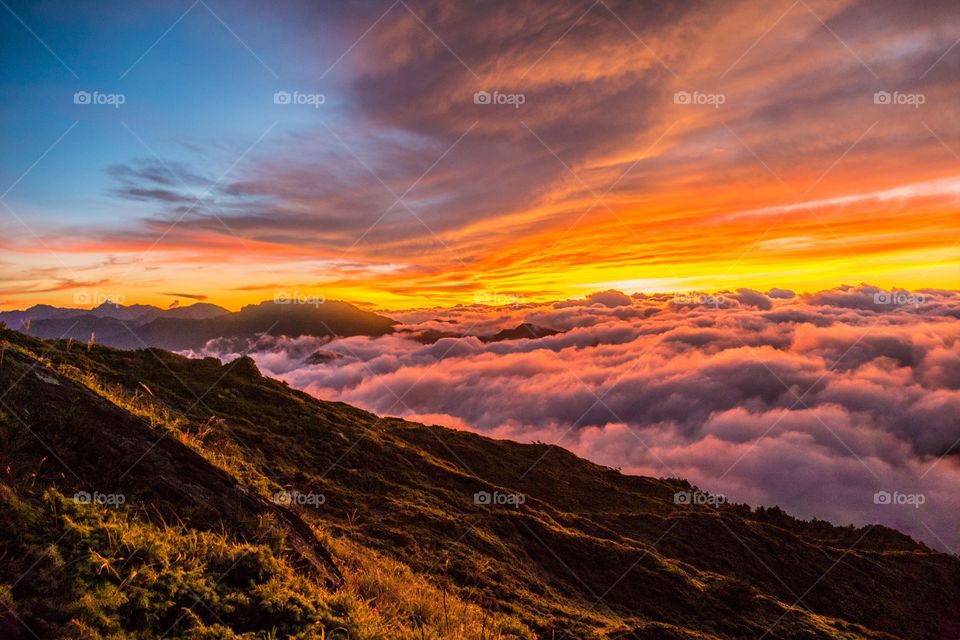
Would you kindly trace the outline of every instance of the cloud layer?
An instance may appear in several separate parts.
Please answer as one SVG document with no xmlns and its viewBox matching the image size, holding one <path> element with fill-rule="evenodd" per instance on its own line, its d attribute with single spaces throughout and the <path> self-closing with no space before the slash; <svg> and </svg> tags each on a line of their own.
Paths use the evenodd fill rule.
<svg viewBox="0 0 960 640">
<path fill-rule="evenodd" d="M 950 452 L 960 437 L 960 293 L 953 291 L 887 291 L 865 285 L 796 296 L 783 288 L 766 293 L 744 289 L 721 294 L 627 295 L 611 291 L 559 303 L 501 307 L 467 306 L 398 312 L 405 333 L 374 339 L 265 338 L 253 345 L 210 343 L 206 352 L 228 359 L 247 349 L 265 372 L 321 398 L 351 403 L 378 413 L 472 430 L 495 437 L 556 443 L 590 459 L 634 473 L 683 477 L 737 501 L 781 506 L 800 516 L 825 518 L 841 524 L 878 522 L 899 528 L 938 547 L 960 545 L 955 516 L 960 504 L 960 466 Z M 549 337 L 488 343 L 479 338 L 525 322 L 563 332 Z M 875 492 L 925 495 L 922 507 L 874 504 Z M 425 344 L 412 338 L 430 331 L 462 334 Z"/>
</svg>

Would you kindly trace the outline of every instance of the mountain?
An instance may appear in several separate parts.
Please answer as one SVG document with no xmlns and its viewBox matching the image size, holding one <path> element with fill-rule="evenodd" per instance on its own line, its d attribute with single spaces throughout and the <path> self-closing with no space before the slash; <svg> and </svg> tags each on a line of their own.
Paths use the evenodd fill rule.
<svg viewBox="0 0 960 640">
<path fill-rule="evenodd" d="M 960 558 L 936 552 L 891 529 L 796 520 L 778 509 L 727 504 L 681 480 L 630 476 L 583 460 L 555 446 L 492 440 L 478 435 L 373 415 L 342 403 L 324 402 L 261 375 L 248 357 L 223 365 L 214 358 L 191 360 L 156 349 L 127 351 L 66 341 L 43 341 L 6 329 L 0 335 L 0 607 L 0 638 L 108 638 L 392 638 L 821 639 L 940 640 L 960 635 Z"/>
<path fill-rule="evenodd" d="M 179 318 L 197 320 L 209 319 L 228 314 L 228 310 L 220 306 L 208 303 L 196 303 L 191 305 L 172 308 L 165 311 L 162 315 L 168 318 Z"/>
<path fill-rule="evenodd" d="M 0 312 L 0 321 L 13 329 L 22 330 L 36 322 L 57 319 L 74 319 L 90 316 L 96 318 L 113 318 L 134 326 L 146 323 L 160 317 L 200 319 L 213 318 L 230 312 L 226 309 L 209 303 L 198 303 L 188 306 L 165 310 L 151 305 L 131 305 L 127 306 L 107 301 L 92 309 L 62 308 L 49 305 L 36 305 L 25 310 Z M 88 333 L 83 339 L 90 338 Z"/>
<path fill-rule="evenodd" d="M 150 321 L 164 314 L 164 310 L 154 306 L 138 304 L 132 305 L 124 305 L 107 301 L 90 310 L 87 314 L 100 318 L 114 318 L 126 322 L 139 324 Z"/>
<path fill-rule="evenodd" d="M 36 320 L 43 320 L 52 318 L 76 316 L 88 313 L 88 311 L 81 309 L 60 308 L 49 305 L 39 304 L 31 307 L 25 310 L 20 310 L 0 312 L 0 321 L 9 327 L 15 329 L 22 329 L 27 324 Z"/>
<path fill-rule="evenodd" d="M 496 342 L 509 340 L 528 339 L 538 339 L 559 334 L 561 332 L 529 323 L 523 323 L 511 329 L 504 329 L 491 336 L 487 336 L 483 338 L 483 342 Z"/>
<path fill-rule="evenodd" d="M 487 343 L 525 339 L 538 339 L 562 333 L 563 332 L 528 323 L 522 323 L 511 329 L 504 329 L 492 335 L 477 336 L 482 342 Z M 418 330 L 409 328 L 398 331 L 398 335 L 414 340 L 422 344 L 433 344 L 442 339 L 449 338 L 463 338 L 470 334 L 457 333 L 450 331 L 443 331 L 435 329 Z"/>
<path fill-rule="evenodd" d="M 238 312 L 230 312 L 214 305 L 200 304 L 165 311 L 141 305 L 122 307 L 102 305 L 91 312 L 34 319 L 25 330 L 35 336 L 48 339 L 71 339 L 86 342 L 93 336 L 96 343 L 126 349 L 157 347 L 169 350 L 201 349 L 209 340 L 218 338 L 246 340 L 261 334 L 297 336 L 304 335 L 322 336 L 383 335 L 392 331 L 394 320 L 366 311 L 344 302 L 331 301 L 315 305 L 277 303 L 269 301 L 244 307 Z"/>
</svg>

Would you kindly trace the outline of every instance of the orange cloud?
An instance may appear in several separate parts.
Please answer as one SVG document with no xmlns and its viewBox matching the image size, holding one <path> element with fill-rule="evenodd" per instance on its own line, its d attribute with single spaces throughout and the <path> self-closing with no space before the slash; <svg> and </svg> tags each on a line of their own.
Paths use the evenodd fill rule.
<svg viewBox="0 0 960 640">
<path fill-rule="evenodd" d="M 153 163 L 118 158 L 112 198 L 149 207 L 151 215 L 118 225 L 39 229 L 41 241 L 17 227 L 0 243 L 0 258 L 34 265 L 52 249 L 61 282 L 113 255 L 143 262 L 98 267 L 94 272 L 150 303 L 167 290 L 193 290 L 198 282 L 210 298 L 234 306 L 253 301 L 274 283 L 305 283 L 324 295 L 395 307 L 466 302 L 488 291 L 523 292 L 530 300 L 578 294 L 601 285 L 631 289 L 767 287 L 785 283 L 813 290 L 849 280 L 870 280 L 886 286 L 949 286 L 956 283 L 960 171 L 956 51 L 949 53 L 960 19 L 950 2 L 930 2 L 923 12 L 908 12 L 901 2 L 846 0 L 763 6 L 748 1 L 653 7 L 629 2 L 602 2 L 589 9 L 572 2 L 477 7 L 428 2 L 410 4 L 453 49 L 454 54 L 407 11 L 390 12 L 343 61 L 334 84 L 346 106 L 334 119 L 265 145 L 220 186 L 209 181 L 204 170 L 178 164 L 175 171 L 213 192 L 199 203 Z M 40 301 L 47 286 L 39 276 L 8 296 L 23 304 Z M 475 91 L 523 95 L 522 105 L 474 103 Z M 369 18 L 362 8 L 324 18 L 351 28 Z M 877 103 L 876 92 L 923 97 L 923 105 Z"/>
</svg>

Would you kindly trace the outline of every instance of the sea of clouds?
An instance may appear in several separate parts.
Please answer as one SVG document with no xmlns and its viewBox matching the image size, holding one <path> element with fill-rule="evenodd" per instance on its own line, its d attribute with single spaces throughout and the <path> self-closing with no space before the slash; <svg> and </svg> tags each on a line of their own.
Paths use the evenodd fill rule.
<svg viewBox="0 0 960 640">
<path fill-rule="evenodd" d="M 806 295 L 778 288 L 765 293 L 745 289 L 717 294 L 625 294 L 615 291 L 598 292 L 580 300 L 495 307 L 476 305 L 388 313 L 402 323 L 402 332 L 379 338 L 264 337 L 252 342 L 211 341 L 203 354 L 229 360 L 247 352 L 264 372 L 323 399 L 347 402 L 380 414 L 466 429 L 494 437 L 559 444 L 588 459 L 631 473 L 685 478 L 705 489 L 751 505 L 778 505 L 798 517 L 827 519 L 838 524 L 885 523 L 941 549 L 960 549 L 960 459 L 948 454 L 960 441 L 960 291 L 891 291 L 859 284 Z M 480 339 L 524 322 L 561 332 L 547 337 L 491 342 Z M 415 339 L 425 331 L 463 334 L 426 344 Z"/>
</svg>

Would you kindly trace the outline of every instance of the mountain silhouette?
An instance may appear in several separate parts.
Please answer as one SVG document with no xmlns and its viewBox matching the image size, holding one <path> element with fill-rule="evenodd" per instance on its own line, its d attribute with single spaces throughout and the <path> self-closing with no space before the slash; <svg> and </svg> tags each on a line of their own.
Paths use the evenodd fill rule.
<svg viewBox="0 0 960 640">
<path fill-rule="evenodd" d="M 321 304 L 286 304 L 269 301 L 247 306 L 235 313 L 217 306 L 203 303 L 167 310 L 145 305 L 124 306 L 107 303 L 88 311 L 47 307 L 0 314 L 0 321 L 40 338 L 88 341 L 124 349 L 155 347 L 171 350 L 201 349 L 210 339 L 221 338 L 246 340 L 262 334 L 297 336 L 346 336 L 361 335 L 378 336 L 391 332 L 396 322 L 386 317 L 362 310 L 346 302 L 328 301 Z"/>
</svg>

